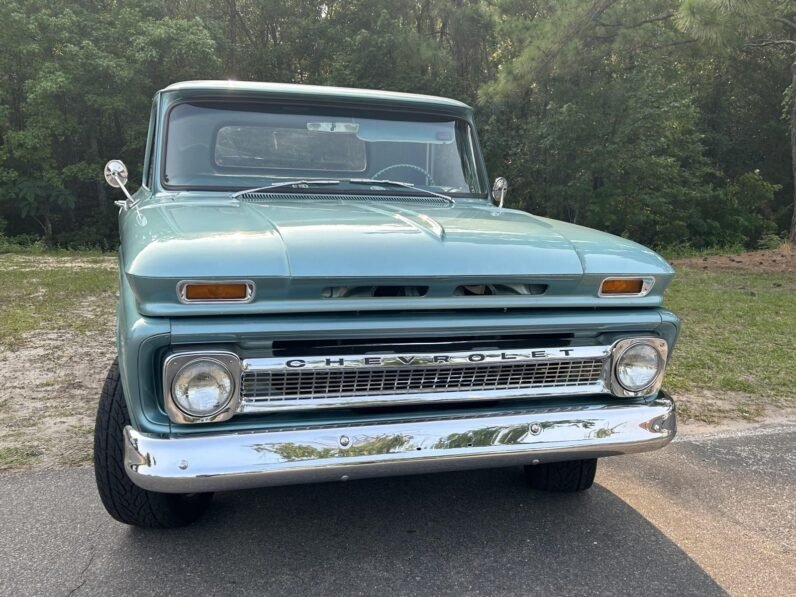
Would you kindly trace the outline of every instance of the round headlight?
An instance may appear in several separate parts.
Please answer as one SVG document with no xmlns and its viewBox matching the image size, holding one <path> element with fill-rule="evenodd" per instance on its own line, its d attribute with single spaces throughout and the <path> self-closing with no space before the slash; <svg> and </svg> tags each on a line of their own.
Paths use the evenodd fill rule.
<svg viewBox="0 0 796 597">
<path fill-rule="evenodd" d="M 234 392 L 235 385 L 231 374 L 223 364 L 213 359 L 203 358 L 191 362 L 183 366 L 176 375 L 172 383 L 172 396 L 177 406 L 186 413 L 193 416 L 201 417 L 213 415 L 222 409 L 230 400 Z"/>
<path fill-rule="evenodd" d="M 616 375 L 619 382 L 625 389 L 634 392 L 642 390 L 652 384 L 662 368 L 662 361 L 657 350 L 648 344 L 635 344 L 623 352 L 616 362 Z"/>
</svg>

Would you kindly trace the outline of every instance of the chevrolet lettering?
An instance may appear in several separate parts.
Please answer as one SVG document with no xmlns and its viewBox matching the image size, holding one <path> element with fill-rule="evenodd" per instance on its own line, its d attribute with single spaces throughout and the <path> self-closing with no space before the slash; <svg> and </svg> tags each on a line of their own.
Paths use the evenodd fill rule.
<svg viewBox="0 0 796 597">
<path fill-rule="evenodd" d="M 622 238 L 513 209 L 509 182 L 499 176 L 490 185 L 471 108 L 454 99 L 374 90 L 226 81 L 195 81 L 172 84 L 154 95 L 144 156 L 133 168 L 112 159 L 103 170 L 107 182 L 118 191 L 120 241 L 117 356 L 102 390 L 95 433 L 95 477 L 102 501 L 111 517 L 141 527 L 175 527 L 195 521 L 210 505 L 214 491 L 494 467 L 521 467 L 532 490 L 586 491 L 592 484 L 599 458 L 662 448 L 676 433 L 675 405 L 661 384 L 680 329 L 680 319 L 663 307 L 663 295 L 675 272 L 652 250 Z M 142 172 L 136 190 L 128 190 L 128 172 Z"/>
<path fill-rule="evenodd" d="M 509 361 L 527 361 L 562 358 L 575 354 L 593 353 L 595 350 L 577 351 L 573 349 L 564 349 L 546 350 L 542 349 L 523 352 L 508 352 L 486 353 L 480 352 L 441 354 L 421 354 L 386 356 L 328 357 L 317 359 L 295 359 L 271 361 L 266 359 L 257 359 L 257 367 L 262 368 L 269 364 L 279 367 L 296 368 L 314 367 L 329 368 L 385 367 L 414 366 L 418 367 L 443 364 L 487 363 Z"/>
</svg>

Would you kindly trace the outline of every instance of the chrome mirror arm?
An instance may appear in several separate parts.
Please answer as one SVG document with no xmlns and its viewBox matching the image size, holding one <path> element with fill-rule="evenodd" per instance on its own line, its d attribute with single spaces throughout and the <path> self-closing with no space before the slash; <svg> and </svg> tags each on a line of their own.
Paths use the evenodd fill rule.
<svg viewBox="0 0 796 597">
<path fill-rule="evenodd" d="M 124 206 L 125 208 L 129 208 L 133 206 L 135 202 L 128 190 L 126 189 L 125 182 L 120 178 L 118 174 L 114 173 L 111 175 L 118 184 L 118 188 L 120 188 L 123 192 L 126 197 L 126 201 L 114 201 L 115 204 L 120 207 Z"/>
</svg>

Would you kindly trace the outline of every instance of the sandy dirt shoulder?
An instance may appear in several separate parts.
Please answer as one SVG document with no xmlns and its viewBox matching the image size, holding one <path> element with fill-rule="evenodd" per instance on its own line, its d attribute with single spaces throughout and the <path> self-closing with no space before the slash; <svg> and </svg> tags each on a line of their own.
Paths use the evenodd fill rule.
<svg viewBox="0 0 796 597">
<path fill-rule="evenodd" d="M 718 255 L 677 259 L 671 262 L 676 267 L 684 266 L 699 269 L 767 273 L 796 273 L 796 251 L 786 244 L 775 250 L 763 250 L 731 255 Z"/>
</svg>

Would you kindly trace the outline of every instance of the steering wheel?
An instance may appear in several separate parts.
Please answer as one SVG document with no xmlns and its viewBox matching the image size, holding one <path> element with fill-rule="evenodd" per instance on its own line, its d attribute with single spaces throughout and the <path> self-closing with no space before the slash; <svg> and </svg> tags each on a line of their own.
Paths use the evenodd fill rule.
<svg viewBox="0 0 796 597">
<path fill-rule="evenodd" d="M 426 185 L 437 186 L 429 172 L 423 168 L 413 164 L 405 163 L 398 163 L 386 167 L 380 170 L 373 175 L 373 179 L 378 179 L 382 174 L 392 169 L 401 168 L 413 169 L 422 173 L 426 179 Z"/>
</svg>

